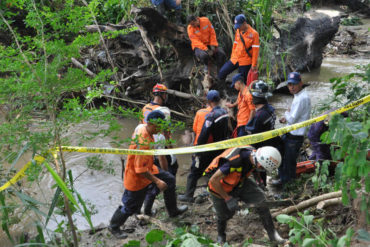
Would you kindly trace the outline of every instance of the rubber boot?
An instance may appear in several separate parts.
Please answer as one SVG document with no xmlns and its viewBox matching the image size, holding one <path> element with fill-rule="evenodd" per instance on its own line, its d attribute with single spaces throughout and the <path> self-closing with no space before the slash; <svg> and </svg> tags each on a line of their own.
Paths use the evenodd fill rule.
<svg viewBox="0 0 370 247">
<path fill-rule="evenodd" d="M 156 211 L 152 209 L 154 203 L 155 197 L 149 197 L 149 198 L 147 197 L 144 202 L 144 214 L 150 216 L 154 216 L 156 213 Z"/>
<path fill-rule="evenodd" d="M 114 213 L 110 221 L 110 226 L 109 224 L 108 229 L 116 238 L 121 239 L 123 239 L 128 237 L 128 235 L 123 232 L 120 228 L 121 225 L 123 225 L 129 216 L 125 214 L 124 215 L 121 211 L 122 206 L 119 206 Z"/>
<path fill-rule="evenodd" d="M 286 242 L 286 240 L 282 238 L 276 230 L 274 226 L 274 225 L 270 211 L 268 208 L 258 208 L 257 211 L 264 227 L 266 230 L 268 234 L 269 240 L 276 244 L 281 244 Z"/>
<path fill-rule="evenodd" d="M 193 197 L 196 189 L 197 181 L 194 177 L 190 176 L 192 174 L 190 174 L 187 179 L 187 183 L 186 190 L 185 194 L 181 195 L 178 196 L 179 201 L 192 203 L 194 202 L 194 198 Z"/>
<path fill-rule="evenodd" d="M 167 189 L 164 193 L 164 199 L 165 205 L 169 215 L 169 217 L 175 217 L 187 211 L 188 207 L 186 205 L 178 206 L 177 205 L 177 200 L 175 191 L 173 188 L 173 191 L 167 191 L 170 189 Z"/>
<path fill-rule="evenodd" d="M 217 243 L 220 243 L 218 244 L 223 245 L 226 241 L 226 228 L 227 222 L 225 221 L 217 220 L 217 233 L 218 231 Z"/>
</svg>

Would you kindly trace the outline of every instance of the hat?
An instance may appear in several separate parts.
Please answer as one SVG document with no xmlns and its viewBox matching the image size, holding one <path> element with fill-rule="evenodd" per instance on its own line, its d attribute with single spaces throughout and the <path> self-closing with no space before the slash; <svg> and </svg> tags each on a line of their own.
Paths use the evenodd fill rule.
<svg viewBox="0 0 370 247">
<path fill-rule="evenodd" d="M 210 101 L 216 102 L 220 100 L 220 95 L 218 91 L 216 90 L 210 90 L 207 94 L 207 100 Z"/>
<path fill-rule="evenodd" d="M 151 112 L 147 115 L 146 119 L 147 120 L 145 121 L 149 123 L 151 120 L 155 120 L 160 119 L 165 120 L 165 116 L 163 112 L 162 114 L 162 112 L 158 110 L 155 110 Z"/>
<path fill-rule="evenodd" d="M 153 91 L 151 92 L 156 93 L 163 93 L 167 92 L 168 88 L 163 84 L 161 84 L 157 83 L 153 88 Z"/>
<path fill-rule="evenodd" d="M 234 75 L 232 79 L 232 83 L 230 87 L 233 88 L 235 84 L 237 81 L 242 81 L 240 82 L 244 83 L 245 79 L 241 73 L 238 73 Z"/>
<path fill-rule="evenodd" d="M 235 29 L 239 29 L 242 24 L 246 21 L 246 18 L 244 14 L 240 14 L 236 16 L 235 19 L 235 23 L 234 27 Z"/>
<path fill-rule="evenodd" d="M 300 83 L 301 81 L 301 77 L 300 73 L 296 72 L 291 72 L 288 77 L 287 83 L 296 84 Z"/>
</svg>

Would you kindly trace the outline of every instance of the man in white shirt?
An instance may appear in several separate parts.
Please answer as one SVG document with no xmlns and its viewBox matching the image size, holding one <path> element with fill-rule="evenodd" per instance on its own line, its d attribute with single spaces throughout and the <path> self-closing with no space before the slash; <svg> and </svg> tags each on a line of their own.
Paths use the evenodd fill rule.
<svg viewBox="0 0 370 247">
<path fill-rule="evenodd" d="M 311 111 L 311 103 L 310 98 L 305 89 L 303 89 L 303 83 L 301 79 L 301 75 L 297 72 L 293 72 L 289 74 L 287 84 L 288 82 L 288 88 L 290 92 L 294 97 L 290 110 L 285 112 L 284 117 L 280 118 L 280 123 L 287 123 L 287 125 L 295 124 L 309 119 Z M 273 185 L 281 185 L 286 183 L 296 178 L 296 160 L 298 156 L 301 147 L 303 143 L 305 133 L 307 126 L 296 130 L 294 130 L 284 135 L 283 135 L 282 139 L 284 143 L 284 153 L 282 163 L 279 169 L 279 179 L 271 181 Z"/>
</svg>

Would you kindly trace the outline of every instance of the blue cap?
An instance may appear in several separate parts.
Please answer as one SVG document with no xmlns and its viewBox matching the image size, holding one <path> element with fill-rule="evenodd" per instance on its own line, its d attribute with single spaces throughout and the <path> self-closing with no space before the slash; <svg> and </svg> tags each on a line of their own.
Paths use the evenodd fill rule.
<svg viewBox="0 0 370 247">
<path fill-rule="evenodd" d="M 218 91 L 216 90 L 210 90 L 207 94 L 207 100 L 210 101 L 214 101 L 212 102 L 216 101 L 216 102 L 220 100 L 220 95 Z"/>
<path fill-rule="evenodd" d="M 234 27 L 235 29 L 239 29 L 242 24 L 246 21 L 246 18 L 244 14 L 240 14 L 236 16 L 235 19 L 235 23 Z"/>
<path fill-rule="evenodd" d="M 241 81 L 243 84 L 245 81 L 245 80 L 242 74 L 240 73 L 238 73 L 234 75 L 232 79 L 232 83 L 230 87 L 233 88 L 235 84 L 237 81 Z"/>
<path fill-rule="evenodd" d="M 165 120 L 165 116 L 163 112 L 159 110 L 155 110 L 151 112 L 147 115 L 146 120 L 146 122 L 150 122 L 151 120 L 155 120 L 160 119 Z"/>
<path fill-rule="evenodd" d="M 300 73 L 296 72 L 291 72 L 288 77 L 287 83 L 296 84 L 300 83 L 301 81 L 301 77 Z"/>
</svg>

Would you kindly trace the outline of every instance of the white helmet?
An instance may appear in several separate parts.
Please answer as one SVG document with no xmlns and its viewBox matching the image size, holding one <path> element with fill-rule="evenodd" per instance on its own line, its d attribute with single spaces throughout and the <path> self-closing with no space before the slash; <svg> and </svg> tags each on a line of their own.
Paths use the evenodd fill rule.
<svg viewBox="0 0 370 247">
<path fill-rule="evenodd" d="M 162 112 L 165 116 L 165 120 L 168 121 L 170 120 L 170 109 L 169 111 L 168 107 L 162 106 L 159 107 L 154 110 L 158 110 Z"/>
<path fill-rule="evenodd" d="M 258 149 L 257 150 L 255 156 L 257 161 L 266 171 L 271 172 L 280 165 L 281 161 L 282 160 L 281 155 L 277 149 L 271 146 L 265 146 Z"/>
</svg>

